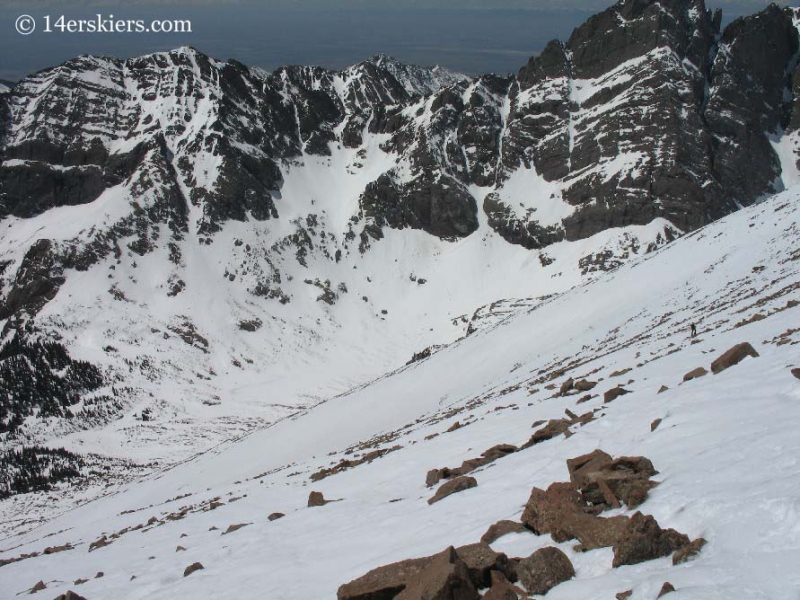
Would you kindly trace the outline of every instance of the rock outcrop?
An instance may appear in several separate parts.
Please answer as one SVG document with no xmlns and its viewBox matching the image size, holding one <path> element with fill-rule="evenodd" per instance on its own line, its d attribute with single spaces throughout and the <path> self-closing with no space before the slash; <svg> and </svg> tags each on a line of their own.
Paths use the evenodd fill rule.
<svg viewBox="0 0 800 600">
<path fill-rule="evenodd" d="M 460 476 L 448 481 L 440 486 L 434 495 L 428 500 L 428 504 L 433 504 L 453 494 L 455 494 L 477 486 L 477 481 L 474 477 L 466 476 Z"/>
<path fill-rule="evenodd" d="M 516 571 L 520 581 L 525 587 L 529 594 L 544 595 L 555 586 L 568 580 L 575 576 L 575 570 L 569 558 L 560 550 L 554 547 L 546 547 L 536 551 L 528 557 L 519 561 L 516 566 Z"/>
<path fill-rule="evenodd" d="M 758 357 L 759 355 L 750 343 L 744 342 L 734 346 L 717 358 L 711 365 L 711 370 L 715 375 L 739 363 L 747 357 Z"/>
</svg>

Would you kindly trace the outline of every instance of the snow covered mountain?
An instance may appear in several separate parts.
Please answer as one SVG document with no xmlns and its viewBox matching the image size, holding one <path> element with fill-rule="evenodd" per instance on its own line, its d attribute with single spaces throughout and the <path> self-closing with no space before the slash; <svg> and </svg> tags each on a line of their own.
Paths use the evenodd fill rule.
<svg viewBox="0 0 800 600">
<path fill-rule="evenodd" d="M 303 410 L 270 426 L 128 485 L 110 485 L 102 499 L 67 485 L 49 494 L 20 494 L 0 503 L 0 521 L 7 532 L 0 555 L 0 597 L 11 599 L 32 589 L 41 598 L 74 591 L 87 598 L 334 598 L 422 598 L 414 584 L 462 591 L 459 597 L 477 599 L 475 588 L 495 583 L 487 598 L 509 589 L 506 577 L 551 599 L 608 598 L 654 599 L 668 581 L 678 598 L 727 599 L 746 597 L 788 600 L 797 597 L 799 452 L 800 400 L 800 189 L 794 188 L 722 219 L 596 279 L 542 301 L 507 309 L 505 318 L 373 382 Z M 575 475 L 575 458 L 600 449 L 592 458 L 610 469 L 603 493 Z M 562 508 L 551 496 L 566 489 L 594 493 L 593 508 Z M 453 494 L 431 504 L 447 485 L 467 481 Z M 486 546 L 474 544 L 498 521 Z M 549 530 L 542 521 L 549 517 L 562 528 Z M 436 555 L 396 566 L 391 562 Z M 547 578 L 531 567 L 543 562 Z M 535 512 L 549 500 L 550 513 Z M 449 545 L 458 548 L 456 557 L 444 551 Z"/>
<path fill-rule="evenodd" d="M 607 281 L 606 274 L 707 224 L 800 183 L 800 81 L 797 9 L 772 7 L 725 27 L 697 0 L 622 0 L 577 29 L 567 42 L 554 42 L 513 76 L 466 77 L 443 69 L 408 66 L 381 55 L 339 72 L 313 67 L 285 67 L 271 73 L 233 61 L 221 62 L 188 47 L 127 60 L 85 55 L 28 77 L 0 96 L 0 460 L 0 495 L 46 489 L 56 480 L 70 481 L 73 489 L 57 501 L 41 494 L 22 494 L 1 506 L 25 518 L 3 526 L 8 531 L 28 528 L 81 498 L 95 498 L 109 486 L 178 463 L 240 436 L 258 437 L 302 414 L 323 414 L 339 394 L 373 394 L 387 372 L 425 360 L 458 339 L 475 340 L 521 310 L 545 305 L 590 281 Z"/>
</svg>

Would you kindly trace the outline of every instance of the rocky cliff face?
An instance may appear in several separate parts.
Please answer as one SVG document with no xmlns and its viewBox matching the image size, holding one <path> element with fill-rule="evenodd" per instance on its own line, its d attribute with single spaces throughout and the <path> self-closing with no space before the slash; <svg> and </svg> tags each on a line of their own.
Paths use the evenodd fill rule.
<svg viewBox="0 0 800 600">
<path fill-rule="evenodd" d="M 220 62 L 189 47 L 127 60 L 83 56 L 27 77 L 0 98 L 0 343 L 16 338 L 35 354 L 38 328 L 47 322 L 45 339 L 67 332 L 73 342 L 96 325 L 98 339 L 126 339 L 133 353 L 124 360 L 114 356 L 118 346 L 91 341 L 112 364 L 154 379 L 161 372 L 150 359 L 134 357 L 144 339 L 180 339 L 194 350 L 214 354 L 191 318 L 221 309 L 191 302 L 217 285 L 233 287 L 223 312 L 234 314 L 243 332 L 270 328 L 264 312 L 308 298 L 332 306 L 349 292 L 370 315 L 387 315 L 387 308 L 371 305 L 373 294 L 353 289 L 361 266 L 386 273 L 390 266 L 374 267 L 377 246 L 398 252 L 387 240 L 398 230 L 411 243 L 401 251 L 413 257 L 431 244 L 477 237 L 530 250 L 550 282 L 574 270 L 580 277 L 613 267 L 799 180 L 800 77 L 797 10 L 773 6 L 720 29 L 721 16 L 707 11 L 702 0 L 623 0 L 579 26 L 567 41 L 553 41 L 514 75 L 467 77 L 442 70 L 408 66 L 382 55 L 339 72 L 313 67 L 285 67 L 270 73 L 234 61 Z M 142 289 L 174 301 L 142 335 L 123 335 L 99 315 L 125 313 L 129 329 L 139 329 L 151 306 Z M 87 300 L 74 284 L 66 298 L 81 297 L 88 310 L 67 323 L 64 305 L 47 312 L 64 287 L 79 280 L 102 290 Z M 220 364 L 245 369 L 253 360 L 237 351 L 190 379 L 213 378 Z M 577 255 L 551 253 L 550 245 L 597 238 Z M 417 289 L 424 285 L 419 263 L 403 278 Z M 43 379 L 63 376 L 41 359 Z M 284 323 L 273 315 L 275 339 L 283 340 Z M 318 328 L 296 323 L 297 330 L 313 338 Z M 110 368 L 105 384 L 128 377 Z M 33 396 L 25 393 L 26 415 L 35 413 Z M 74 394 L 61 407 L 80 403 Z M 380 255 L 385 263 L 405 258 Z"/>
<path fill-rule="evenodd" d="M 777 189 L 782 169 L 768 138 L 789 126 L 799 39 L 792 10 L 771 6 L 759 14 L 737 20 L 720 33 L 720 16 L 705 9 L 702 0 L 623 0 L 580 26 L 566 43 L 552 42 L 512 78 L 484 76 L 472 80 L 443 71 L 408 67 L 382 55 L 339 73 L 311 67 L 287 67 L 270 74 L 233 62 L 221 63 L 188 48 L 126 61 L 84 57 L 24 79 L 5 100 L 3 162 L 0 172 L 0 215 L 31 217 L 57 206 L 85 204 L 134 175 L 149 145 L 160 145 L 176 185 L 188 192 L 187 202 L 203 213 L 196 227 L 210 235 L 225 221 L 278 218 L 273 198 L 282 186 L 282 161 L 329 155 L 332 144 L 361 149 L 369 136 L 384 136 L 381 149 L 394 156 L 395 165 L 365 187 L 360 214 L 369 227 L 416 227 L 442 237 L 460 237 L 476 231 L 478 205 L 483 206 L 493 227 L 510 242 L 539 248 L 559 239 L 581 239 L 610 227 L 647 223 L 659 215 L 688 231 Z M 527 179 L 518 195 L 515 183 Z"/>
</svg>

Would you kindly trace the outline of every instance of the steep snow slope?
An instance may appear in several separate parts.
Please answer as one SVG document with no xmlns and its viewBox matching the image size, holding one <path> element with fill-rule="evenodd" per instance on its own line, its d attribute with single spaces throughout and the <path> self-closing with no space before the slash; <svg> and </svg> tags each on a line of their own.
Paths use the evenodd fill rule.
<svg viewBox="0 0 800 600">
<path fill-rule="evenodd" d="M 0 98 L 0 377 L 0 460 L 11 448 L 40 443 L 139 461 L 175 461 L 292 414 L 400 366 L 412 357 L 496 321 L 508 306 L 530 306 L 797 181 L 799 114 L 797 10 L 773 6 L 724 28 L 702 0 L 621 0 L 580 26 L 566 42 L 553 41 L 514 76 L 485 75 L 470 79 L 443 70 L 408 66 L 381 55 L 340 71 L 294 65 L 268 73 L 233 61 L 221 62 L 189 47 L 124 60 L 86 55 L 27 77 Z M 12 343 L 58 342 L 62 351 L 94 368 L 86 385 L 61 363 L 33 369 L 22 355 L 2 349 Z M 56 403 L 38 382 L 69 390 Z"/>
<path fill-rule="evenodd" d="M 576 553 L 568 543 L 558 545 L 576 565 L 577 577 L 549 591 L 548 598 L 607 598 L 631 588 L 634 600 L 654 597 L 668 579 L 684 598 L 796 598 L 800 587 L 795 568 L 800 558 L 798 530 L 800 383 L 789 371 L 800 364 L 800 191 L 795 188 L 723 219 L 604 276 L 518 312 L 424 359 L 363 386 L 85 505 L 58 514 L 54 504 L 41 510 L 48 522 L 28 532 L 3 538 L 3 560 L 69 542 L 75 549 L 27 559 L 0 568 L 0 598 L 14 598 L 42 579 L 50 596 L 74 588 L 87 597 L 142 598 L 333 598 L 339 585 L 381 564 L 476 541 L 489 525 L 502 518 L 518 519 L 531 488 L 568 478 L 564 460 L 600 447 L 613 455 L 644 455 L 654 462 L 661 483 L 640 508 L 663 524 L 710 542 L 695 561 L 673 568 L 668 558 L 612 569 L 610 549 Z M 457 465 L 498 443 L 522 444 L 531 434 L 531 422 L 561 416 L 566 408 L 578 413 L 598 409 L 593 422 L 477 470 L 478 486 L 429 507 L 424 475 L 431 468 Z M 682 383 L 683 375 L 746 340 L 761 354 L 720 373 Z M 309 475 L 346 457 L 401 446 L 379 459 L 310 484 Z M 500 538 L 493 547 L 522 557 L 552 540 L 526 533 Z M 590 400 L 577 407 L 576 396 L 554 397 L 566 377 L 599 380 Z M 317 508 L 305 508 L 312 488 L 341 501 Z M 26 500 L 18 496 L 0 505 L 7 525 Z M 630 393 L 603 405 L 602 393 L 621 383 Z M 197 560 L 206 568 L 184 579 L 183 568 Z M 115 532 L 108 545 L 87 553 L 90 543 Z M 219 536 L 230 524 L 249 523 L 237 532 Z M 689 323 L 698 323 L 698 338 L 689 338 Z M 282 520 L 267 522 L 272 511 L 287 513 Z M 652 433 L 650 423 L 659 417 L 664 422 Z M 71 581 L 90 579 L 77 589 Z M 463 427 L 448 432 L 456 420 Z"/>
<path fill-rule="evenodd" d="M 141 232 L 122 226 L 121 247 L 146 241 L 148 252 L 104 250 L 91 267 L 65 270 L 59 291 L 34 318 L 41 339 L 60 339 L 74 357 L 101 366 L 109 375 L 109 383 L 95 394 L 109 394 L 125 405 L 123 413 L 85 419 L 86 402 L 70 408 L 76 419 L 28 419 L 24 435 L 83 453 L 92 452 L 139 461 L 177 461 L 218 442 L 286 416 L 404 364 L 417 351 L 461 337 L 474 310 L 500 298 L 543 296 L 563 291 L 614 264 L 662 245 L 678 233 L 666 220 L 657 219 L 648 225 L 611 229 L 579 242 L 561 242 L 540 253 L 505 243 L 480 214 L 478 232 L 467 238 L 448 242 L 417 230 L 390 230 L 365 253 L 347 252 L 333 260 L 339 245 L 336 235 L 345 230 L 365 185 L 395 159 L 378 148 L 385 136 L 367 136 L 364 151 L 332 146 L 329 157 L 304 156 L 304 161 L 288 165 L 280 197 L 274 202 L 283 219 L 263 223 L 230 221 L 222 225 L 210 244 L 206 237 L 153 224 Z M 47 239 L 63 253 L 93 252 L 98 231 L 114 231 L 129 219 L 129 211 L 159 210 L 165 198 L 157 190 L 136 194 L 141 183 L 167 176 L 157 167 L 142 167 L 136 178 L 106 191 L 92 204 L 56 208 L 27 219 L 9 217 L 0 244 L 0 258 L 22 263 L 33 240 Z M 259 290 L 266 285 L 279 296 L 267 297 Z M 348 168 L 357 159 L 364 164 L 359 168 Z"/>
</svg>

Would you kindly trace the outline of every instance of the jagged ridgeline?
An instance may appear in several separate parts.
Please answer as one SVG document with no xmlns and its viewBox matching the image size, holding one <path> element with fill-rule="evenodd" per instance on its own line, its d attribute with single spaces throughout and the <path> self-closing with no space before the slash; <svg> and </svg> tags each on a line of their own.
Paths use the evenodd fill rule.
<svg viewBox="0 0 800 600">
<path fill-rule="evenodd" d="M 513 75 L 465 76 L 442 69 L 410 66 L 381 55 L 341 71 L 291 65 L 270 73 L 232 60 L 223 63 L 189 47 L 129 59 L 83 56 L 28 76 L 0 95 L 0 445 L 41 441 L 59 433 L 102 424 L 135 405 L 159 424 L 185 413 L 182 401 L 220 407 L 229 383 L 355 329 L 376 336 L 359 344 L 387 345 L 384 329 L 406 289 L 420 295 L 436 289 L 453 301 L 445 274 L 491 256 L 496 272 L 525 265 L 525 276 L 551 287 L 523 291 L 528 295 L 547 295 L 655 249 L 692 230 L 799 182 L 800 69 L 797 9 L 773 5 L 721 28 L 721 14 L 707 10 L 702 0 L 622 0 L 578 27 L 567 41 L 554 41 Z M 435 260 L 475 240 L 475 247 L 432 278 L 427 272 Z M 386 285 L 404 263 L 403 290 Z M 498 295 L 457 311 L 464 312 L 505 297 Z M 444 340 L 428 339 L 402 356 Z M 133 390 L 128 397 L 115 393 L 111 384 Z M 221 426 L 215 435 L 241 433 Z M 488 288 L 501 279 L 471 285 Z"/>
</svg>

